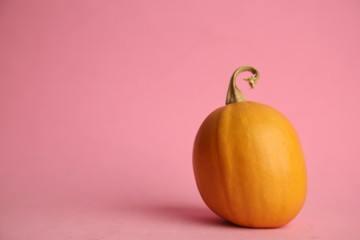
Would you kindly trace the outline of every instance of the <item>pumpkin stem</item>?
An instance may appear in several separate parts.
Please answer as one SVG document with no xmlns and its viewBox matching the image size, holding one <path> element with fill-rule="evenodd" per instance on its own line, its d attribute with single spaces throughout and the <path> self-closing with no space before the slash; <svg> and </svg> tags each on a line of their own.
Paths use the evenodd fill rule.
<svg viewBox="0 0 360 240">
<path fill-rule="evenodd" d="M 253 67 L 249 66 L 243 66 L 236 69 L 231 78 L 226 98 L 226 105 L 238 102 L 245 101 L 246 101 L 246 99 L 242 92 L 237 88 L 236 83 L 236 79 L 239 74 L 246 71 L 250 71 L 254 74 L 249 78 L 244 79 L 244 80 L 249 82 L 251 88 L 253 89 L 255 84 L 256 84 L 259 79 L 260 75 L 257 69 Z"/>
</svg>

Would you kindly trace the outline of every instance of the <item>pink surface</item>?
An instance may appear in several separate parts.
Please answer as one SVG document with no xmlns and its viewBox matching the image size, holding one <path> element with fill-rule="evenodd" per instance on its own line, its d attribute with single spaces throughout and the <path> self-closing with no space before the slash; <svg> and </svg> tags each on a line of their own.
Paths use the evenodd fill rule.
<svg viewBox="0 0 360 240">
<path fill-rule="evenodd" d="M 358 74 L 360 50 L 360 1 L 84 1 L 18 1 L 2 0 L 0 4 L 0 240 L 47 239 L 258 239 L 360 239 L 360 205 L 359 156 L 360 118 L 358 100 L 360 85 Z M 244 82 L 238 81 L 249 100 L 261 102 L 277 108 L 292 121 L 302 141 L 308 168 L 309 190 L 306 204 L 298 217 L 285 228 L 260 230 L 235 227 L 220 220 L 205 207 L 197 191 L 192 170 L 191 156 L 193 140 L 200 124 L 211 111 L 223 105 L 230 75 L 240 65 L 252 65 L 260 70 L 261 78 L 254 91 L 248 91 Z"/>
</svg>

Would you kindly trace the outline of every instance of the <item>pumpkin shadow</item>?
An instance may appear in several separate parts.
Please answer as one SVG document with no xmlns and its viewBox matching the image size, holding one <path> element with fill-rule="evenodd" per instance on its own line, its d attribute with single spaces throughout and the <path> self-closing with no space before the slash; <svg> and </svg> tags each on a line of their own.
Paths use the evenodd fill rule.
<svg viewBox="0 0 360 240">
<path fill-rule="evenodd" d="M 186 223 L 192 223 L 197 225 L 214 226 L 218 227 L 237 228 L 243 228 L 225 220 L 219 217 L 206 208 L 199 207 L 183 206 L 156 206 L 149 208 L 151 216 L 155 214 L 160 217 L 168 219 L 176 219 L 179 221 Z"/>
</svg>

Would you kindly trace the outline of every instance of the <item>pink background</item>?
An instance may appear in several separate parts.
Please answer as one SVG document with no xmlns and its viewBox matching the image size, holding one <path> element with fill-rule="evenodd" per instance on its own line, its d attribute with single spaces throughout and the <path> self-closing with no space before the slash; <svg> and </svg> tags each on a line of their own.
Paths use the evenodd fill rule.
<svg viewBox="0 0 360 240">
<path fill-rule="evenodd" d="M 360 239 L 360 184 L 359 180 L 360 132 L 359 96 L 360 80 L 358 75 L 360 51 L 360 4 L 359 0 L 333 1 L 189 1 L 89 1 L 1 0 L 0 5 L 0 240 L 131 239 Z M 303 144 L 308 169 L 309 189 L 306 204 L 298 217 L 284 228 L 265 230 L 250 229 L 235 227 L 220 220 L 206 208 L 197 191 L 193 175 L 191 157 L 193 140 L 200 124 L 210 112 L 224 104 L 229 79 L 233 71 L 241 65 L 252 65 L 260 70 L 261 79 L 252 92 L 243 81 L 237 81 L 249 100 L 261 102 L 277 108 L 290 119 L 296 128 Z"/>
</svg>

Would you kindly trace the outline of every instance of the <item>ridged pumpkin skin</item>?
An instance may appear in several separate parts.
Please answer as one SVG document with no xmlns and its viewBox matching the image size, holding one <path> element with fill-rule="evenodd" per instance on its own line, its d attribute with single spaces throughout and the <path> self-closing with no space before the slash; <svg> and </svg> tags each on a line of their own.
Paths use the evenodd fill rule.
<svg viewBox="0 0 360 240">
<path fill-rule="evenodd" d="M 300 144 L 296 133 L 290 122 L 278 111 L 266 105 L 248 101 L 244 101 L 227 105 L 216 110 L 207 117 L 199 129 L 195 140 L 193 152 L 193 165 L 197 186 L 204 201 L 213 212 L 225 219 L 235 224 L 248 227 L 269 228 L 283 226 L 293 219 L 301 209 L 305 199 L 306 191 L 306 172 L 304 159 Z"/>
</svg>

